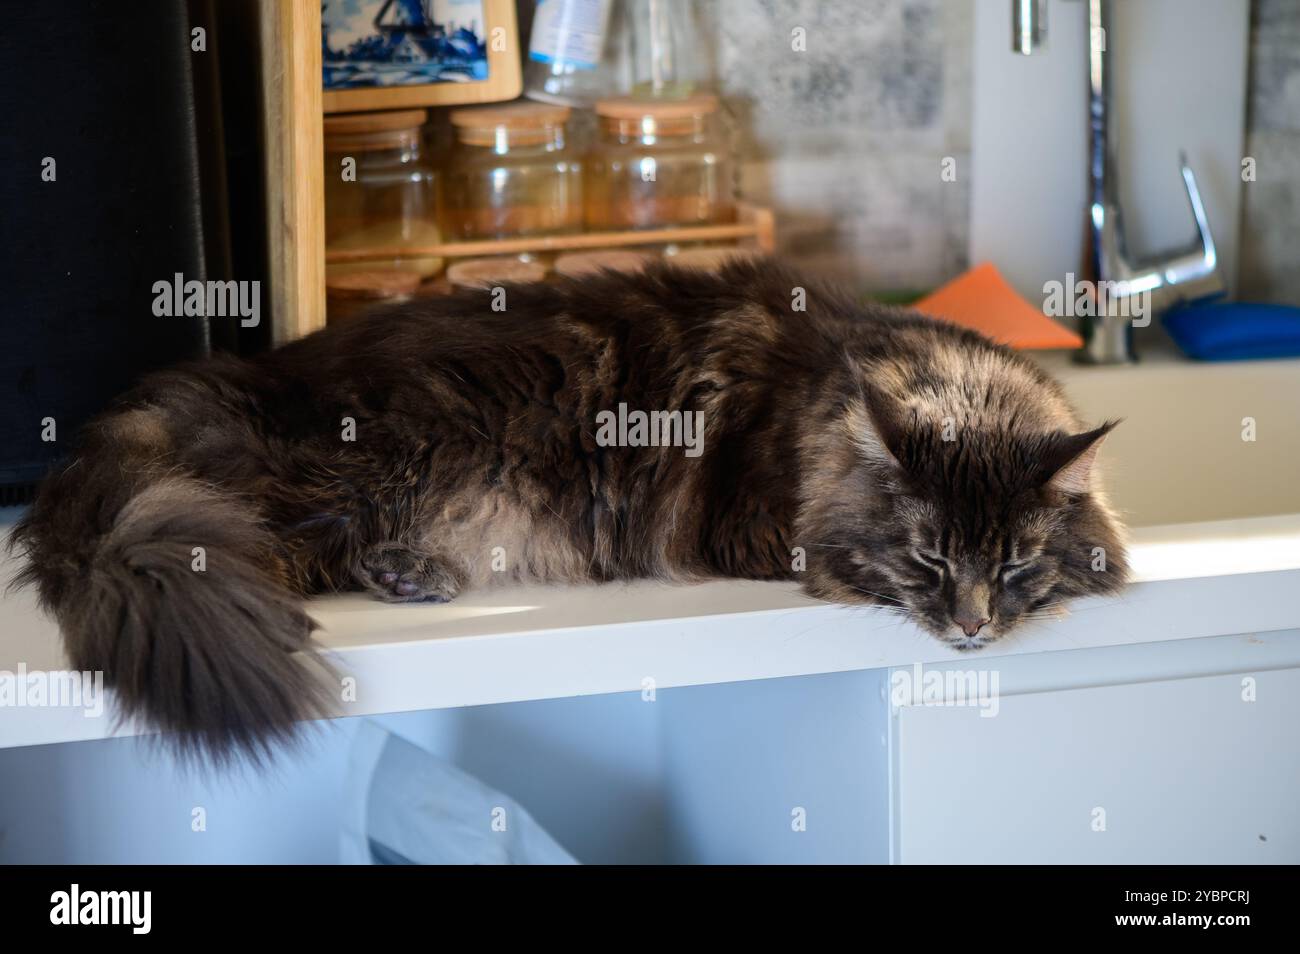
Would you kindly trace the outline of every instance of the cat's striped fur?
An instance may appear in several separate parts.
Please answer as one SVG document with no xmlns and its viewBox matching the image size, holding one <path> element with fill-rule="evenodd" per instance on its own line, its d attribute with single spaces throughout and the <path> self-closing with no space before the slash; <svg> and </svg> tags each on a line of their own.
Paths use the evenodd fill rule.
<svg viewBox="0 0 1300 954">
<path fill-rule="evenodd" d="M 263 751 L 293 734 L 295 721 L 330 712 L 328 678 L 312 660 L 304 594 L 360 587 L 391 601 L 453 598 L 465 588 L 528 579 L 567 583 L 653 577 L 675 582 L 714 577 L 799 580 L 819 598 L 897 606 L 940 638 L 975 647 L 1061 599 L 1118 589 L 1126 576 L 1118 525 L 1096 489 L 1089 465 L 1104 429 L 1086 430 L 1055 385 L 1032 362 L 973 333 L 909 312 L 855 301 L 768 262 L 730 264 L 719 276 L 658 266 L 636 276 L 603 275 L 506 289 L 504 312 L 489 289 L 389 308 L 250 360 L 223 357 L 151 376 L 86 429 L 74 455 L 47 480 L 14 536 L 27 555 L 24 575 L 59 622 L 73 667 L 103 671 L 127 710 L 176 735 L 178 745 L 217 756 Z M 621 404 L 634 409 L 702 412 L 705 451 L 694 458 L 678 447 L 601 446 L 596 416 Z M 194 547 L 205 548 L 206 570 L 192 570 Z"/>
</svg>

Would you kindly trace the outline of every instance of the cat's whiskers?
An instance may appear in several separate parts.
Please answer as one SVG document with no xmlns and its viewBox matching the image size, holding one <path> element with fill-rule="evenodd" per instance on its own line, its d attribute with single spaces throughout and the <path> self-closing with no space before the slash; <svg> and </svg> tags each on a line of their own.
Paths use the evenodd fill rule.
<svg viewBox="0 0 1300 954">
<path fill-rule="evenodd" d="M 850 589 L 863 594 L 886 602 L 880 605 L 887 609 L 896 610 L 904 609 L 905 605 L 901 601 L 896 598 L 862 588 L 852 584 L 846 583 L 845 585 Z"/>
</svg>

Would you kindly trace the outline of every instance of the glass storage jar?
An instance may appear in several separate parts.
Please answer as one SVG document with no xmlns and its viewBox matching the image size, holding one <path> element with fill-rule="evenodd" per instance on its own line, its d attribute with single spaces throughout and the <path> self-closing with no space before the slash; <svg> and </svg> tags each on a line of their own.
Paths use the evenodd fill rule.
<svg viewBox="0 0 1300 954">
<path fill-rule="evenodd" d="M 611 15 L 615 0 L 548 0 L 535 4 L 527 58 L 524 67 L 524 95 L 533 100 L 568 105 L 589 106 L 593 101 L 616 91 L 617 55 L 623 38 Z"/>
<path fill-rule="evenodd" d="M 597 102 L 598 138 L 588 155 L 585 185 L 585 221 L 590 230 L 639 229 L 723 223 L 735 220 L 735 188 L 733 167 L 719 115 L 717 97 L 704 93 L 679 100 L 608 99 Z"/>
<path fill-rule="evenodd" d="M 326 251 L 428 246 L 442 241 L 437 222 L 438 189 L 435 174 L 422 155 L 420 128 L 427 118 L 424 109 L 326 116 L 324 120 Z M 443 263 L 440 257 L 420 257 L 328 265 L 326 277 L 388 269 L 411 272 L 423 278 L 438 273 Z"/>
<path fill-rule="evenodd" d="M 582 163 L 567 141 L 566 125 L 571 109 L 560 105 L 522 102 L 504 105 L 459 109 L 450 114 L 456 138 L 446 175 L 446 226 L 449 234 L 460 240 L 485 240 L 580 231 L 582 224 Z"/>
</svg>

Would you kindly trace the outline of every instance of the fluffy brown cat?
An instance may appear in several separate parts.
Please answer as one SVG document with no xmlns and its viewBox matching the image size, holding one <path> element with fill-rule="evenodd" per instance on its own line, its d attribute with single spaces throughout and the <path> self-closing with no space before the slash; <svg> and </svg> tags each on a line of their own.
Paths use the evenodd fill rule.
<svg viewBox="0 0 1300 954">
<path fill-rule="evenodd" d="M 680 582 L 709 577 L 798 580 L 817 598 L 895 606 L 943 641 L 977 648 L 1063 599 L 1118 590 L 1126 574 L 1119 528 L 1095 486 L 1091 464 L 1109 424 L 1086 430 L 1055 383 L 1031 362 L 977 334 L 906 311 L 858 302 L 763 261 L 731 264 L 718 276 L 659 265 L 643 272 L 469 292 L 382 310 L 248 361 L 225 356 L 152 376 L 86 428 L 70 461 L 47 479 L 13 538 L 27 553 L 23 575 L 58 619 L 73 668 L 103 671 L 125 710 L 176 736 L 178 747 L 219 758 L 238 753 L 264 754 L 302 719 L 330 713 L 328 684 L 309 649 L 312 624 L 301 607 L 303 594 L 363 587 L 384 601 L 450 600 L 469 587 L 526 579 L 565 583 L 650 577 Z M 205 548 L 206 570 L 194 571 L 194 547 Z"/>
</svg>

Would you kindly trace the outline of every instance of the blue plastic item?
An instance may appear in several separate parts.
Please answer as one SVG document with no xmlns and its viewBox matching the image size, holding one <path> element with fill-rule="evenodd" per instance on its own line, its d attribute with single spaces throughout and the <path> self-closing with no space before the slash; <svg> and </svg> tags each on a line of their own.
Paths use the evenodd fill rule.
<svg viewBox="0 0 1300 954">
<path fill-rule="evenodd" d="M 1197 360 L 1218 361 L 1300 356 L 1300 308 L 1282 305 L 1226 302 L 1192 305 L 1176 309 L 1165 315 L 1163 322 L 1170 335 L 1188 356 Z"/>
</svg>

